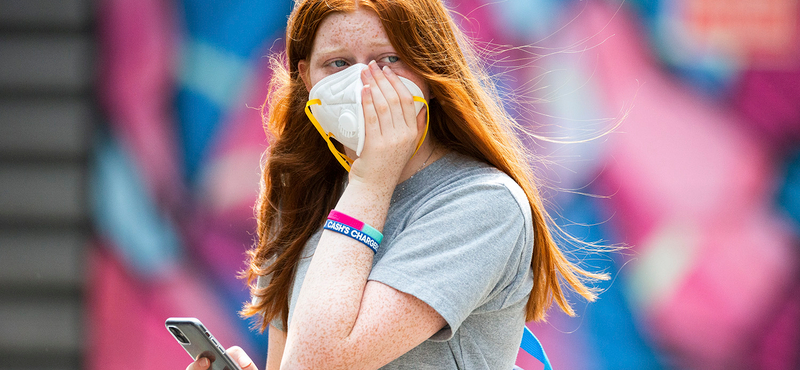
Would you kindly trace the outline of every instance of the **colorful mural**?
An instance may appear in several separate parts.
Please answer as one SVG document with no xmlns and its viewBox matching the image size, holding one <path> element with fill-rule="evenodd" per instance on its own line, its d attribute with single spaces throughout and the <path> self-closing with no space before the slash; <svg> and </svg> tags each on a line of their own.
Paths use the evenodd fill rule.
<svg viewBox="0 0 800 370">
<path fill-rule="evenodd" d="M 591 0 L 448 1 L 457 22 L 475 41 L 510 111 L 535 135 L 524 138 L 537 159 L 533 165 L 541 176 L 551 212 L 564 230 L 584 241 L 627 247 L 618 253 L 590 251 L 580 245 L 564 244 L 587 268 L 609 272 L 613 279 L 597 286 L 604 290 L 599 301 L 590 305 L 573 297 L 579 316 L 571 319 L 553 310 L 548 323 L 530 323 L 556 369 L 800 369 L 800 258 L 800 1 L 658 0 L 609 1 Z M 280 49 L 291 2 L 262 0 L 98 0 L 99 59 L 98 96 L 106 125 L 96 134 L 91 183 L 97 239 L 91 249 L 87 303 L 87 368 L 181 369 L 189 359 L 162 325 L 168 316 L 197 316 L 224 345 L 240 344 L 259 365 L 265 362 L 267 339 L 236 313 L 249 294 L 236 272 L 244 268 L 245 252 L 253 242 L 255 222 L 252 210 L 258 188 L 260 159 L 268 145 L 259 115 L 270 73 L 266 56 Z M 517 365 L 527 370 L 542 368 L 532 357 L 521 352 Z"/>
</svg>

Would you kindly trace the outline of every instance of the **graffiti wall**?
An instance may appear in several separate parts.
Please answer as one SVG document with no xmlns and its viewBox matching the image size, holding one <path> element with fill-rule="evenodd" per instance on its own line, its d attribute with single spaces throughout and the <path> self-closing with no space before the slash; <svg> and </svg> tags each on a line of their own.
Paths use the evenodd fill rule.
<svg viewBox="0 0 800 370">
<path fill-rule="evenodd" d="M 572 256 L 589 269 L 608 272 L 613 278 L 596 286 L 604 292 L 592 305 L 572 297 L 579 316 L 571 319 L 553 310 L 547 323 L 529 323 L 557 369 L 795 369 L 800 367 L 800 287 L 798 276 L 800 213 L 800 3 L 796 0 L 633 0 L 624 2 L 593 0 L 448 1 L 457 24 L 472 38 L 508 109 L 530 133 L 523 138 L 535 156 L 532 164 L 541 179 L 550 212 L 565 231 L 585 242 L 624 247 L 615 254 L 565 242 Z M 87 368 L 185 369 L 188 357 L 163 327 L 169 316 L 198 316 L 225 346 L 240 344 L 259 365 L 265 362 L 267 339 L 236 313 L 249 296 L 243 281 L 237 279 L 255 235 L 254 204 L 258 189 L 260 160 L 268 145 L 260 114 L 270 76 L 268 55 L 280 51 L 291 2 L 263 0 L 99 0 L 97 5 L 99 41 L 98 99 L 105 124 L 95 136 L 92 177 L 95 235 L 87 297 Z M 516 363 L 524 369 L 542 368 L 523 352 Z"/>
</svg>

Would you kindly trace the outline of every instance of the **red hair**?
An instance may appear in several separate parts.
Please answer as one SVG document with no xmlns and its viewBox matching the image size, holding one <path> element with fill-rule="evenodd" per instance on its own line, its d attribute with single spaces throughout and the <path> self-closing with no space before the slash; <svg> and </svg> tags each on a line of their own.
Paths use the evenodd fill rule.
<svg viewBox="0 0 800 370">
<path fill-rule="evenodd" d="M 534 236 L 532 264 L 534 283 L 526 308 L 526 320 L 543 320 L 554 299 L 567 314 L 574 315 L 560 284 L 561 279 L 590 302 L 596 298 L 595 292 L 583 283 L 582 278 L 605 279 L 605 275 L 587 272 L 569 261 L 555 243 L 549 226 L 554 224 L 545 211 L 527 157 L 527 151 L 514 132 L 518 125 L 498 103 L 499 99 L 486 74 L 479 68 L 464 36 L 454 23 L 447 10 L 439 0 L 361 0 L 358 4 L 377 12 L 395 50 L 404 62 L 430 86 L 430 132 L 440 145 L 490 164 L 514 179 L 526 193 L 532 211 Z M 249 267 L 244 273 L 256 301 L 245 306 L 241 313 L 246 316 L 262 314 L 261 329 L 265 329 L 270 321 L 278 317 L 286 324 L 288 320 L 289 297 L 297 264 L 307 240 L 319 229 L 341 194 L 345 172 L 328 150 L 323 140 L 308 121 L 303 110 L 309 94 L 299 75 L 298 61 L 309 59 L 316 31 L 323 19 L 331 13 L 355 11 L 354 0 L 308 0 L 297 2 L 288 21 L 285 58 L 273 57 L 274 73 L 267 102 L 264 107 L 266 127 L 272 138 L 263 172 L 261 192 L 256 207 L 258 223 L 258 242 L 250 252 Z M 272 277 L 266 287 L 258 288 L 252 283 L 260 276 Z"/>
</svg>

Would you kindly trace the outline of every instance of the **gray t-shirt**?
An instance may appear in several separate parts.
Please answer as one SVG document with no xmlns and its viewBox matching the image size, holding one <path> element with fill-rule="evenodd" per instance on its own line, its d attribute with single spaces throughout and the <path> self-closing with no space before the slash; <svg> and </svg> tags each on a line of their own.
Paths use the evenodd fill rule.
<svg viewBox="0 0 800 370">
<path fill-rule="evenodd" d="M 533 283 L 531 266 L 533 236 L 530 206 L 522 189 L 509 177 L 497 169 L 465 156 L 451 152 L 399 185 L 394 192 L 383 232 L 384 238 L 374 260 L 369 280 L 378 281 L 426 302 L 446 320 L 447 325 L 430 339 L 388 364 L 381 369 L 512 369 L 521 339 L 525 316 L 525 308 Z M 299 291 L 321 233 L 321 229 L 308 241 L 299 264 L 291 295 L 289 325 Z M 272 324 L 285 331 L 278 318 Z"/>
</svg>

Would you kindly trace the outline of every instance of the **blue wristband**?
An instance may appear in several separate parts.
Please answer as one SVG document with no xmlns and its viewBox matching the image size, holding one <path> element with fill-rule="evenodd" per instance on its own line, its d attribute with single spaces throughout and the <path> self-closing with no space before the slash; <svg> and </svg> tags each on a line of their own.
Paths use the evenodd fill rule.
<svg viewBox="0 0 800 370">
<path fill-rule="evenodd" d="M 345 224 L 331 219 L 327 219 L 324 226 L 324 229 L 330 230 L 350 237 L 368 246 L 373 253 L 377 253 L 379 243 L 369 235 L 367 233 Z"/>
</svg>

